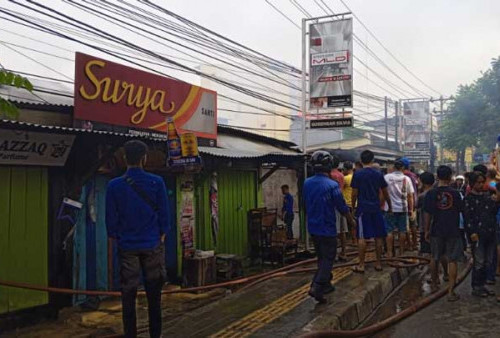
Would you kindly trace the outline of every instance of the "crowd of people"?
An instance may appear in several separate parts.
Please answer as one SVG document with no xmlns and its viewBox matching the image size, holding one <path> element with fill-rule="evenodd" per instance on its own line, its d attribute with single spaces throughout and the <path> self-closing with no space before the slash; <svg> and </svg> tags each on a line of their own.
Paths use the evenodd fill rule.
<svg viewBox="0 0 500 338">
<path fill-rule="evenodd" d="M 448 283 L 448 300 L 453 302 L 461 299 L 454 290 L 457 277 L 458 263 L 465 260 L 468 251 L 473 257 L 472 280 L 472 294 L 480 298 L 496 295 L 487 285 L 495 284 L 496 276 L 500 276 L 500 193 L 499 174 L 494 166 L 476 165 L 471 172 L 455 176 L 451 168 L 441 164 L 435 173 L 424 171 L 417 174 L 406 158 L 398 159 L 387 168 L 382 168 L 374 162 L 375 156 L 370 150 L 361 153 L 360 162 L 344 162 L 340 170 L 340 160 L 326 151 L 316 151 L 310 160 L 315 174 L 306 180 L 303 191 L 309 230 L 318 258 L 318 270 L 312 282 L 309 294 L 321 303 L 327 302 L 324 295 L 335 290 L 331 283 L 333 265 L 336 259 L 346 261 L 346 244 L 350 239 L 358 246 L 358 263 L 352 270 L 356 273 L 365 274 L 365 257 L 367 241 L 374 239 L 376 256 L 375 271 L 383 270 L 382 257 L 402 256 L 409 251 L 416 251 L 430 258 L 430 283 L 433 292 L 439 289 L 441 269 L 443 282 Z M 337 240 L 340 245 L 340 253 L 337 258 Z"/>
</svg>

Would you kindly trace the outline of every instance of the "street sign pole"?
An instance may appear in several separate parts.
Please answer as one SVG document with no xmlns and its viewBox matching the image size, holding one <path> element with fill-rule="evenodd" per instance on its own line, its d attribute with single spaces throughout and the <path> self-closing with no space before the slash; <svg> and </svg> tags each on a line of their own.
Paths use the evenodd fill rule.
<svg viewBox="0 0 500 338">
<path fill-rule="evenodd" d="M 306 37 L 307 33 L 306 29 L 307 19 L 303 17 L 302 22 L 302 84 L 301 107 L 303 120 L 302 131 L 302 146 L 304 157 L 304 182 L 307 178 L 307 130 L 306 126 L 307 120 L 306 89 Z M 309 251 L 309 235 L 307 229 L 307 218 L 305 212 L 305 201 L 304 204 L 303 202 L 304 208 L 303 216 L 304 214 L 305 238 L 305 247 L 306 251 Z"/>
<path fill-rule="evenodd" d="M 302 147 L 304 158 L 306 158 L 307 152 L 307 117 L 308 103 L 306 88 L 307 90 L 307 79 L 306 75 L 307 71 L 307 50 L 308 46 L 307 42 L 308 30 L 307 23 L 310 21 L 314 21 L 317 23 L 325 19 L 333 20 L 339 16 L 343 20 L 345 16 L 353 14 L 350 12 L 335 14 L 312 18 L 303 18 L 301 30 L 302 36 L 302 86 L 301 101 L 302 119 L 303 123 L 302 128 Z M 309 250 L 309 236 L 306 229 L 305 244 L 306 250 Z M 307 177 L 307 160 L 304 163 L 304 181 Z M 352 90 L 350 94 L 349 104 L 352 105 Z M 304 223 L 307 229 L 307 217 Z M 352 78 L 352 74 L 348 74 L 351 80 Z M 333 102 L 331 107 L 336 107 Z M 309 73 L 309 79 L 311 82 L 311 77 Z"/>
</svg>

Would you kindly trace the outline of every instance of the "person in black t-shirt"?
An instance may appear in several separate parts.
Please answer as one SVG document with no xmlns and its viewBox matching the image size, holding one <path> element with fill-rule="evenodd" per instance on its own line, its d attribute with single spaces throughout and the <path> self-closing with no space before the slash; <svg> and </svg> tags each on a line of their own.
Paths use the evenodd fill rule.
<svg viewBox="0 0 500 338">
<path fill-rule="evenodd" d="M 492 195 L 488 192 L 484 192 L 483 189 L 486 179 L 485 175 L 480 172 L 475 172 L 470 175 L 470 182 L 471 190 L 465 199 L 465 207 L 464 214 L 466 231 L 469 235 L 472 242 L 473 258 L 472 285 L 472 295 L 480 297 L 485 297 L 496 294 L 493 291 L 485 287 L 487 276 L 487 268 L 493 265 L 493 257 L 496 253 L 496 234 L 497 224 L 496 217 L 499 206 L 497 199 L 497 195 Z"/>
<path fill-rule="evenodd" d="M 438 280 L 438 274 L 437 265 L 443 255 L 446 255 L 448 259 L 448 272 L 449 276 L 448 291 L 448 301 L 455 301 L 460 298 L 454 291 L 457 274 L 457 261 L 463 257 L 463 251 L 459 228 L 460 220 L 460 213 L 463 212 L 463 202 L 461 196 L 458 191 L 449 186 L 452 175 L 452 171 L 450 167 L 442 165 L 437 168 L 437 174 L 439 181 L 438 187 L 431 190 L 425 195 L 424 205 L 425 239 L 431 243 L 431 262 L 432 286 L 433 290 L 437 290 Z"/>
</svg>

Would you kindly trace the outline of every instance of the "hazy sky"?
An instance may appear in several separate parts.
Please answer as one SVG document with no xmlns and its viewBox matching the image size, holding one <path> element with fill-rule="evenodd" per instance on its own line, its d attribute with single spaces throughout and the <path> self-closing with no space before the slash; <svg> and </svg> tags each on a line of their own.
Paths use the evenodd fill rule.
<svg viewBox="0 0 500 338">
<path fill-rule="evenodd" d="M 402 62 L 430 86 L 445 95 L 453 94 L 459 84 L 469 83 L 479 76 L 481 71 L 487 69 L 491 58 L 500 56 L 500 0 L 345 0 L 355 13 Z M 157 2 L 177 13 L 268 55 L 300 67 L 301 48 L 300 43 L 300 31 L 262 0 L 166 0 Z M 367 44 L 396 72 L 422 91 L 436 95 L 422 85 L 397 64 L 368 34 L 360 24 L 354 21 L 354 32 Z M 0 60 L 5 67 L 36 72 L 40 74 L 57 75 L 14 53 L 0 45 Z M 354 51 L 362 60 L 402 88 L 409 89 L 355 45 Z M 269 0 L 299 25 L 303 15 L 287 0 Z M 61 46 L 76 49 L 74 44 L 54 40 L 3 21 L 1 27 L 48 41 L 55 41 Z M 40 56 L 40 60 L 68 76 L 73 77 L 73 64 Z M 355 89 L 382 95 L 387 94 L 355 75 Z M 0 40 L 38 48 L 42 46 L 0 31 Z M 325 15 L 313 0 L 298 0 L 312 15 Z M 324 0 L 335 12 L 345 12 L 345 7 L 337 0 Z M 0 6 L 21 10 L 4 0 L 0 0 Z M 374 79 L 361 65 L 355 63 L 355 68 Z M 54 51 L 51 47 L 43 46 L 44 51 Z M 197 82 L 191 77 L 187 76 L 186 81 Z M 71 58 L 71 53 L 63 55 Z"/>
<path fill-rule="evenodd" d="M 491 58 L 500 56 L 500 1 L 496 0 L 346 0 L 346 2 L 357 15 L 394 54 L 413 72 L 432 87 L 446 95 L 454 93 L 458 84 L 471 82 L 480 75 L 480 71 L 487 69 Z M 224 34 L 275 57 L 300 66 L 300 31 L 275 11 L 263 0 L 244 1 L 240 0 L 214 0 L 208 1 L 172 0 L 166 1 L 171 9 Z M 405 76 L 412 84 L 418 85 L 417 81 L 410 76 L 369 36 L 361 25 L 354 21 L 354 32 L 398 73 Z M 301 14 L 288 0 L 272 0 L 272 2 L 291 18 L 300 24 Z M 313 15 L 324 15 L 313 0 L 298 0 Z M 345 7 L 337 0 L 327 0 L 326 3 L 336 12 L 345 12 Z M 369 65 L 377 65 L 375 61 L 369 59 Z M 358 49 L 353 52 L 363 53 Z"/>
</svg>

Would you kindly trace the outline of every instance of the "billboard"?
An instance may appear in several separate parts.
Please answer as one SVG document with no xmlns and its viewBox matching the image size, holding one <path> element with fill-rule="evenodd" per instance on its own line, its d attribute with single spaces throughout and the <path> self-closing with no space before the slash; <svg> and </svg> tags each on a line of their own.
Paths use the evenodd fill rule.
<svg viewBox="0 0 500 338">
<path fill-rule="evenodd" d="M 352 37 L 353 30 L 352 19 L 340 20 L 311 24 L 309 28 L 310 36 L 310 65 L 309 69 L 310 79 L 310 105 L 311 109 L 316 109 L 344 107 L 352 107 L 352 95 L 353 87 L 352 74 L 353 72 L 352 53 L 353 44 Z"/>
<path fill-rule="evenodd" d="M 192 132 L 198 137 L 200 145 L 215 146 L 217 135 L 217 96 L 216 92 L 180 81 L 150 73 L 81 53 L 76 53 L 75 61 L 74 114 L 74 125 L 79 128 L 123 132 L 135 135 L 159 137 L 166 137 L 167 129 L 167 119 L 172 119 L 179 133 Z"/>
<path fill-rule="evenodd" d="M 404 136 L 405 146 L 404 148 L 405 156 L 416 161 L 425 161 L 430 159 L 430 112 L 429 101 L 425 100 L 419 101 L 403 101 L 403 110 Z"/>
</svg>

